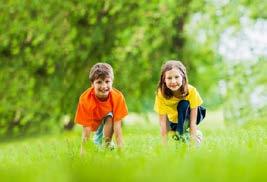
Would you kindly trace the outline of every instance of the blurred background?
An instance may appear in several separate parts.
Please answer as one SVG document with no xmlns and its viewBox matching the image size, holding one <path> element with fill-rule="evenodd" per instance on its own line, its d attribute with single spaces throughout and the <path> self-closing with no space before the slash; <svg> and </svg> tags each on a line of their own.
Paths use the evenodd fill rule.
<svg viewBox="0 0 267 182">
<path fill-rule="evenodd" d="M 160 67 L 166 60 L 173 59 L 180 60 L 186 65 L 190 83 L 198 89 L 209 112 L 213 112 L 213 122 L 222 117 L 224 124 L 233 124 L 240 125 L 250 122 L 267 121 L 267 79 L 266 75 L 267 65 L 267 1 L 255 0 L 186 0 L 116 1 L 70 0 L 66 1 L 52 0 L 9 0 L 0 2 L 0 139 L 23 137 L 38 134 L 57 133 L 73 129 L 73 121 L 79 97 L 82 92 L 89 87 L 88 73 L 92 65 L 98 62 L 107 62 L 113 66 L 115 75 L 114 87 L 122 91 L 125 96 L 131 114 L 146 116 L 153 113 L 153 108 L 155 93 L 160 74 Z"/>
</svg>

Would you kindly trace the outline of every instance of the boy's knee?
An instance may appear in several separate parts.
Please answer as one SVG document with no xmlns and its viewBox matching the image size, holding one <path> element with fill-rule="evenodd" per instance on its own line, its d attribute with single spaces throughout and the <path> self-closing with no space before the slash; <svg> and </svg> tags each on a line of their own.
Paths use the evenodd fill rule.
<svg viewBox="0 0 267 182">
<path fill-rule="evenodd" d="M 111 116 L 107 116 L 105 119 L 104 126 L 105 128 L 109 128 L 112 129 L 113 125 L 113 120 Z"/>
<path fill-rule="evenodd" d="M 105 119 L 105 123 L 112 123 L 112 116 L 107 116 Z"/>
</svg>

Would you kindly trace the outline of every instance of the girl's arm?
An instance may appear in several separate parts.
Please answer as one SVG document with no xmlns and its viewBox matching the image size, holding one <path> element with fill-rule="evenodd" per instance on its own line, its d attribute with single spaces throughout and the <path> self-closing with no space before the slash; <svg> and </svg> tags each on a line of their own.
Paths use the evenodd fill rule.
<svg viewBox="0 0 267 182">
<path fill-rule="evenodd" d="M 87 142 L 90 137 L 91 129 L 89 127 L 85 127 L 84 125 L 82 135 L 82 141 L 81 146 L 80 153 L 82 156 L 85 152 L 84 146 L 86 142 Z"/>
<path fill-rule="evenodd" d="M 116 141 L 116 143 L 118 147 L 118 148 L 122 148 L 123 144 L 123 139 L 121 125 L 121 121 L 117 121 L 115 122 L 114 123 L 114 127 L 113 125 L 114 129 L 114 133 Z"/>
<path fill-rule="evenodd" d="M 194 142 L 196 141 L 197 123 L 196 125 L 197 115 L 197 107 L 192 109 L 191 108 L 190 117 L 190 131 L 191 141 Z"/>
<path fill-rule="evenodd" d="M 167 144 L 167 116 L 165 115 L 159 115 L 159 118 L 161 130 L 162 142 L 164 145 Z"/>
</svg>

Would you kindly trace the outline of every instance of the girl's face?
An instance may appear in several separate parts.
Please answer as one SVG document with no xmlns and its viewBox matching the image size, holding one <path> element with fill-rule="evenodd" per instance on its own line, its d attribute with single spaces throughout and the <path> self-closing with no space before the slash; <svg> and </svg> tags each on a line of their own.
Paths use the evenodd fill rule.
<svg viewBox="0 0 267 182">
<path fill-rule="evenodd" d="M 102 100 L 106 99 L 107 98 L 109 93 L 111 90 L 113 81 L 112 80 L 110 77 L 106 77 L 105 79 L 99 78 L 93 81 L 92 86 L 93 86 L 96 97 Z"/>
<path fill-rule="evenodd" d="M 165 72 L 165 80 L 164 80 L 167 87 L 168 88 L 172 91 L 174 91 L 174 92 L 179 90 L 182 85 L 183 79 L 182 74 L 177 68 L 173 68 L 170 70 Z"/>
</svg>

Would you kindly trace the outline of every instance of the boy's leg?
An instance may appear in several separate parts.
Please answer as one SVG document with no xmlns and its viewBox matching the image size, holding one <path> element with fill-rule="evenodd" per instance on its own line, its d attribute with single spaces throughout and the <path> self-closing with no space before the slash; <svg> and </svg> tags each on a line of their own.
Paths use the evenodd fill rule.
<svg viewBox="0 0 267 182">
<path fill-rule="evenodd" d="M 102 144 L 103 134 L 104 121 L 102 121 L 101 125 L 100 125 L 95 133 L 94 138 L 94 142 L 95 144 L 100 146 Z"/>
<path fill-rule="evenodd" d="M 109 116 L 107 117 L 106 117 L 104 126 L 103 131 L 104 137 L 105 147 L 108 147 L 110 145 L 114 131 L 113 130 L 113 123 L 112 118 L 113 117 Z"/>
<path fill-rule="evenodd" d="M 103 134 L 104 127 L 108 118 L 112 118 L 113 116 L 112 112 L 111 112 L 109 113 L 108 113 L 106 117 L 104 117 L 101 124 L 98 128 L 94 136 L 94 142 L 95 144 L 100 146 L 101 144 L 102 146 Z"/>
</svg>

